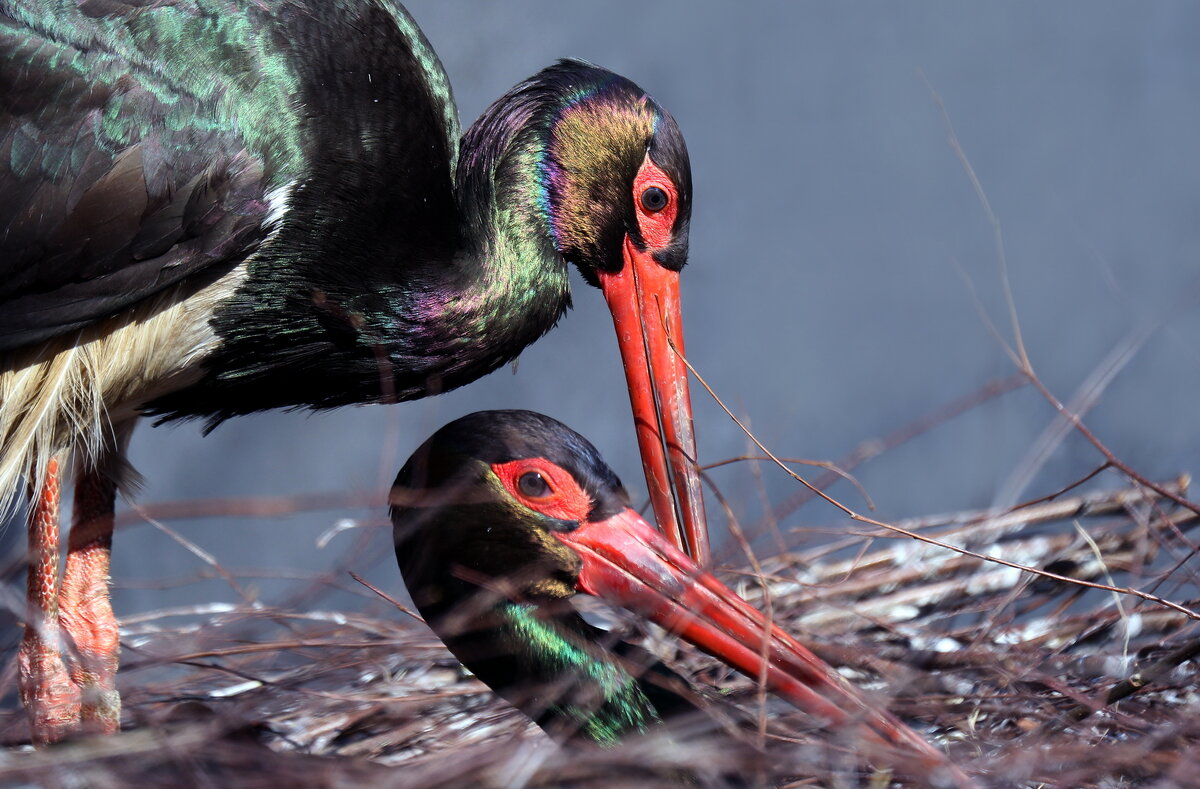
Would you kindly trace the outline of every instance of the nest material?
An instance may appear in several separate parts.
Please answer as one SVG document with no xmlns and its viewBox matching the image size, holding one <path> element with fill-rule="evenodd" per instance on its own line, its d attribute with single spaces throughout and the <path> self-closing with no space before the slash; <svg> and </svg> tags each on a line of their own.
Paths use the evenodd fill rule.
<svg viewBox="0 0 1200 789">
<path fill-rule="evenodd" d="M 0 785 L 30 782 L 47 786 L 420 786 L 889 786 L 890 776 L 860 763 L 847 735 L 825 731 L 745 678 L 653 631 L 632 634 L 700 688 L 708 688 L 711 715 L 626 741 L 616 748 L 560 747 L 464 671 L 428 630 L 406 617 L 330 612 L 289 613 L 222 606 L 182 624 L 169 612 L 124 623 L 122 683 L 127 731 L 118 737 L 70 743 L 37 753 L 16 745 L 28 736 L 21 711 L 9 708 L 3 732 L 12 747 L 0 757 Z M 985 787 L 1168 787 L 1200 784 L 1200 703 L 1196 684 L 1200 634 L 1190 615 L 1155 602 L 1041 577 L 910 540 L 898 542 L 875 533 L 762 562 L 763 577 L 731 571 L 725 579 L 867 692 L 937 744 Z M 1188 534 L 1198 516 L 1126 489 L 1044 503 L 999 518 L 972 513 L 900 525 L 973 550 L 1082 581 L 1149 590 L 1193 610 L 1195 560 Z"/>
</svg>

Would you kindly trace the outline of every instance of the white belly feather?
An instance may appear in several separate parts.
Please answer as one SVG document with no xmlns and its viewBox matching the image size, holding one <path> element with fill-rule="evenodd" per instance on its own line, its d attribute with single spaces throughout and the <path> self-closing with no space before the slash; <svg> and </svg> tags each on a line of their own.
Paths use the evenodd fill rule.
<svg viewBox="0 0 1200 789">
<path fill-rule="evenodd" d="M 134 475 L 123 473 L 122 451 L 140 407 L 144 402 L 194 382 L 203 373 L 198 363 L 218 342 L 208 320 L 216 304 L 229 296 L 245 277 L 245 263 L 215 282 L 183 299 L 183 287 L 167 291 L 113 318 L 82 330 L 0 356 L 0 516 L 9 513 L 32 479 L 40 483 L 51 456 L 68 449 L 77 463 L 93 466 L 112 463 L 119 482 L 128 485 Z"/>
</svg>

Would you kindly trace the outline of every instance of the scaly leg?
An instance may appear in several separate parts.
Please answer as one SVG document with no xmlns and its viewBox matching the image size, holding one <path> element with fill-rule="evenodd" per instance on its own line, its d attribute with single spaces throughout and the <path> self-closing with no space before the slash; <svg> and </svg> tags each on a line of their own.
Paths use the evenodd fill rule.
<svg viewBox="0 0 1200 789">
<path fill-rule="evenodd" d="M 27 582 L 28 608 L 24 635 L 18 656 L 20 696 L 29 716 L 33 741 L 38 744 L 51 743 L 62 739 L 78 727 L 80 712 L 78 687 L 67 672 L 60 651 L 62 643 L 59 630 L 58 575 L 60 546 L 59 529 L 60 470 L 58 456 L 49 459 L 43 484 L 29 512 L 29 546 Z"/>
<path fill-rule="evenodd" d="M 71 675 L 81 692 L 81 721 L 84 732 L 94 734 L 110 734 L 120 730 L 120 699 L 116 684 L 119 650 L 119 631 L 111 605 L 109 583 L 110 559 L 114 522 L 115 484 L 107 473 L 95 469 L 81 468 L 77 475 L 73 520 L 66 563 L 59 600 L 59 622 L 74 643 L 77 660 L 72 662 Z"/>
</svg>

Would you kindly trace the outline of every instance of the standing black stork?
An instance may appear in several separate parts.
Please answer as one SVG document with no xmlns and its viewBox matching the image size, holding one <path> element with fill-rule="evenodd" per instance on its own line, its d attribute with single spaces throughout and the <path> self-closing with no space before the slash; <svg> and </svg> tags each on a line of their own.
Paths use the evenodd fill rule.
<svg viewBox="0 0 1200 789">
<path fill-rule="evenodd" d="M 481 680 L 559 739 L 576 737 L 609 743 L 626 734 L 646 731 L 670 714 L 695 710 L 683 680 L 634 647 L 611 653 L 602 644 L 611 635 L 589 625 L 566 601 L 578 591 L 596 595 L 645 616 L 731 666 L 757 679 L 827 725 L 856 731 L 866 754 L 891 759 L 906 772 L 917 771 L 924 784 L 966 786 L 972 783 L 925 740 L 893 716 L 865 701 L 845 679 L 674 546 L 634 511 L 619 479 L 585 438 L 550 417 L 527 411 L 485 411 L 464 416 L 440 429 L 416 451 L 399 473 L 390 496 L 397 560 L 415 605 L 446 646 Z"/>
<path fill-rule="evenodd" d="M 461 137 L 447 76 L 413 19 L 393 0 L 0 0 L 0 509 L 30 491 L 30 611 L 20 657 L 23 696 L 37 741 L 56 740 L 77 727 L 113 732 L 120 723 L 115 684 L 119 637 L 108 596 L 114 493 L 130 480 L 122 457 L 137 416 L 206 419 L 210 428 L 230 417 L 270 408 L 312 408 L 413 399 L 461 386 L 501 366 L 555 325 L 569 305 L 568 262 L 603 292 L 614 317 L 654 510 L 675 541 L 704 563 L 707 547 L 682 349 L 678 275 L 685 262 L 692 194 L 685 142 L 670 115 L 631 81 L 581 61 L 563 61 L 522 82 L 493 104 Z M 58 577 L 58 492 L 70 462 L 76 478 L 75 513 L 60 587 Z M 59 657 L 59 632 L 73 644 L 73 657 Z"/>
</svg>

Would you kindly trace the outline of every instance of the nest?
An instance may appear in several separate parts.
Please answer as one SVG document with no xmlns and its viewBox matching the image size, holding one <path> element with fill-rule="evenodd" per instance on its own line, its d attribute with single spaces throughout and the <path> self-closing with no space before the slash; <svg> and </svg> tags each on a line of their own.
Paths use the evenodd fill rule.
<svg viewBox="0 0 1200 789">
<path fill-rule="evenodd" d="M 726 581 L 843 672 L 876 703 L 888 707 L 938 746 L 983 787 L 1193 786 L 1200 771 L 1200 718 L 1197 714 L 1195 602 L 1181 599 L 1196 588 L 1190 568 L 1197 515 L 1139 487 L 1040 502 L 1000 516 L 972 512 L 896 525 L 910 532 L 1039 571 L 1041 575 L 874 529 L 830 545 L 765 560 L 752 572 L 724 572 Z M 849 736 L 824 730 L 741 675 L 634 621 L 619 624 L 708 695 L 710 715 L 608 748 L 557 745 L 464 670 L 423 625 L 393 610 L 374 615 L 333 611 L 292 612 L 220 605 L 186 612 L 166 611 L 123 621 L 125 733 L 115 737 L 72 742 L 39 752 L 19 745 L 28 736 L 21 711 L 9 708 L 1 731 L 11 747 L 0 756 L 0 783 L 72 787 L 151 785 L 232 787 L 327 786 L 887 786 L 902 781 L 862 763 Z M 1162 489 L 1183 495 L 1186 479 Z"/>
</svg>

